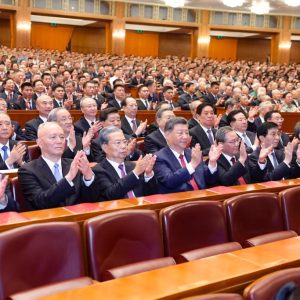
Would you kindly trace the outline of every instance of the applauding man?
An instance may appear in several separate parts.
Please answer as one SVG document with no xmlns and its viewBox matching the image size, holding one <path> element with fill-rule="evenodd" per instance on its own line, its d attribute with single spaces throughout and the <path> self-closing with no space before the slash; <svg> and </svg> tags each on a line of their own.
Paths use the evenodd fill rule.
<svg viewBox="0 0 300 300">
<path fill-rule="evenodd" d="M 128 153 L 127 147 L 128 141 L 126 140 L 122 130 L 114 126 L 109 126 L 101 130 L 99 139 L 101 147 L 106 155 L 105 159 L 92 170 L 95 172 L 99 199 L 108 200 L 126 198 L 131 198 L 148 195 L 156 193 L 156 184 L 154 176 L 153 167 L 156 157 L 151 154 L 139 158 L 136 163 L 129 161 L 124 161 Z"/>
<path fill-rule="evenodd" d="M 81 202 L 93 202 L 96 200 L 94 190 L 94 174 L 91 169 L 88 161 L 83 151 L 78 151 L 73 160 L 62 158 L 63 153 L 65 149 L 65 138 L 63 129 L 56 122 L 48 122 L 41 125 L 38 130 L 38 138 L 37 143 L 41 149 L 42 157 L 23 165 L 19 170 L 19 179 L 24 197 L 28 205 L 28 208 L 32 210 L 39 209 L 52 208 L 62 206 L 72 205 Z"/>
<path fill-rule="evenodd" d="M 214 185 L 217 181 L 217 161 L 221 153 L 221 147 L 212 146 L 208 154 L 209 158 L 208 167 L 202 162 L 202 153 L 199 144 L 196 144 L 192 150 L 187 148 L 191 140 L 186 119 L 180 117 L 176 117 L 167 121 L 165 128 L 165 134 L 168 145 L 160 150 L 156 153 L 157 157 L 154 169 L 155 175 L 157 179 L 159 187 L 159 193 L 171 193 L 185 191 L 189 191 L 201 189 L 205 189 L 209 185 Z"/>
</svg>

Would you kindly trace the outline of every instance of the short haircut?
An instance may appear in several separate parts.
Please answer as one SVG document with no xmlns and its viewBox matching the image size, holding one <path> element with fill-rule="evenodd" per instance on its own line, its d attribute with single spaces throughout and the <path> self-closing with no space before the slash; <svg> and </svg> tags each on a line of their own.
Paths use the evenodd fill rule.
<svg viewBox="0 0 300 300">
<path fill-rule="evenodd" d="M 210 85 L 211 87 L 218 86 L 219 86 L 219 82 L 215 81 L 213 83 L 212 81 Z"/>
<path fill-rule="evenodd" d="M 167 121 L 165 125 L 164 131 L 167 132 L 173 131 L 174 127 L 179 124 L 184 125 L 188 125 L 188 123 L 186 119 L 182 117 L 177 117 L 173 118 Z"/>
<path fill-rule="evenodd" d="M 118 109 L 114 107 L 109 107 L 111 108 L 107 108 L 101 111 L 100 113 L 99 120 L 103 122 L 106 121 L 109 115 L 114 113 L 119 114 Z"/>
<path fill-rule="evenodd" d="M 114 126 L 110 126 L 103 128 L 100 132 L 99 138 L 100 146 L 101 146 L 105 144 L 108 144 L 109 140 L 109 136 L 114 133 L 118 132 L 122 132 L 123 134 L 122 130 Z"/>
<path fill-rule="evenodd" d="M 124 89 L 125 91 L 125 89 L 124 85 L 118 84 L 117 84 L 113 86 L 113 91 L 114 93 L 116 89 L 120 87 Z"/>
<path fill-rule="evenodd" d="M 276 113 L 280 113 L 280 111 L 275 110 L 271 110 L 273 111 L 270 111 L 266 113 L 264 118 L 266 122 L 271 119 L 273 114 Z"/>
<path fill-rule="evenodd" d="M 46 76 L 50 76 L 51 77 L 51 74 L 47 72 L 44 72 L 41 76 L 42 81 Z M 51 79 L 52 79 L 53 78 L 51 78 Z"/>
<path fill-rule="evenodd" d="M 197 111 L 196 111 L 198 115 L 201 115 L 202 112 L 205 107 L 210 107 L 212 108 L 214 113 L 215 113 L 215 109 L 213 105 L 209 103 L 205 102 L 197 106 Z"/>
<path fill-rule="evenodd" d="M 53 92 L 57 89 L 59 88 L 63 88 L 61 89 L 65 90 L 64 86 L 60 84 L 56 84 L 52 86 L 51 89 Z"/>
<path fill-rule="evenodd" d="M 39 140 L 42 130 L 45 129 L 46 129 L 46 128 L 54 125 L 59 127 L 63 132 L 63 130 L 60 125 L 56 122 L 45 122 L 41 124 L 40 124 L 37 131 L 37 137 Z"/>
<path fill-rule="evenodd" d="M 90 99 L 91 99 L 95 102 L 96 106 L 97 104 L 96 100 L 90 97 L 83 97 L 80 101 L 80 107 L 82 108 L 83 105 L 85 100 Z"/>
<path fill-rule="evenodd" d="M 265 137 L 267 135 L 269 130 L 274 128 L 278 128 L 278 125 L 272 122 L 266 122 L 264 123 L 257 128 L 257 137 L 260 138 L 258 137 L 263 136 Z"/>
<path fill-rule="evenodd" d="M 195 84 L 192 82 L 187 82 L 185 85 L 186 88 L 188 88 L 192 86 L 193 85 Z"/>
<path fill-rule="evenodd" d="M 154 84 L 155 82 L 153 80 L 150 80 L 146 81 L 144 85 L 147 87 L 148 87 Z"/>
<path fill-rule="evenodd" d="M 160 119 L 162 116 L 164 112 L 169 111 L 173 112 L 172 108 L 171 107 L 169 108 L 164 108 L 160 109 L 157 111 L 156 112 L 156 119 Z"/>
<path fill-rule="evenodd" d="M 32 86 L 35 87 L 38 82 L 41 82 L 43 85 L 43 83 L 41 79 L 36 79 L 38 80 L 33 81 Z"/>
<path fill-rule="evenodd" d="M 21 90 L 22 90 L 26 87 L 31 87 L 32 89 L 32 84 L 29 82 L 23 82 L 21 85 Z"/>
<path fill-rule="evenodd" d="M 85 89 L 88 83 L 89 84 L 95 84 L 95 82 L 91 80 L 84 82 L 83 85 L 83 89 Z"/>
<path fill-rule="evenodd" d="M 57 122 L 57 116 L 58 112 L 62 110 L 67 111 L 69 111 L 63 107 L 58 107 L 53 109 L 52 109 L 48 116 L 47 121 L 48 122 Z"/>
<path fill-rule="evenodd" d="M 294 136 L 295 138 L 299 138 L 300 132 L 300 121 L 298 121 L 295 126 L 294 129 Z"/>
<path fill-rule="evenodd" d="M 237 104 L 237 101 L 232 98 L 230 98 L 226 100 L 224 105 L 225 109 L 225 110 L 229 108 L 230 107 L 234 107 L 235 104 Z"/>
<path fill-rule="evenodd" d="M 230 132 L 235 131 L 229 126 L 226 126 L 219 128 L 216 133 L 215 135 L 215 139 L 217 143 L 224 143 L 226 139 L 226 134 Z"/>
<path fill-rule="evenodd" d="M 229 124 L 236 121 L 235 116 L 240 113 L 242 113 L 245 117 L 247 120 L 247 117 L 244 111 L 240 110 L 234 110 L 230 112 L 227 117 L 227 120 Z"/>
<path fill-rule="evenodd" d="M 141 89 L 146 87 L 148 86 L 142 85 L 139 86 L 137 91 L 138 91 L 139 94 L 141 90 Z"/>
<path fill-rule="evenodd" d="M 173 90 L 172 91 L 174 90 L 173 87 L 169 86 L 164 86 L 162 90 L 163 94 L 164 93 L 169 90 Z"/>
</svg>

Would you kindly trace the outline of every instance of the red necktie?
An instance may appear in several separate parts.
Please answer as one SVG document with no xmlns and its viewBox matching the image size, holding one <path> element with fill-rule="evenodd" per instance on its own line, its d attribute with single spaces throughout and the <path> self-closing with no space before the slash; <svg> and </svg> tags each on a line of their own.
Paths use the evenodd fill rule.
<svg viewBox="0 0 300 300">
<path fill-rule="evenodd" d="M 191 180 L 189 182 L 192 186 L 193 190 L 199 190 L 198 186 L 193 176 L 192 176 Z M 180 154 L 179 156 L 180 162 L 182 167 L 185 168 L 186 166 L 186 165 L 183 154 Z"/>
<path fill-rule="evenodd" d="M 25 104 L 26 110 L 30 110 L 31 109 L 30 102 L 25 100 Z"/>
<path fill-rule="evenodd" d="M 238 180 L 240 185 L 244 185 L 247 184 L 243 176 L 239 177 Z M 231 160 L 231 161 L 233 165 L 236 161 L 235 157 L 232 157 Z"/>
<path fill-rule="evenodd" d="M 124 166 L 125 165 L 121 164 L 117 167 L 120 169 L 121 173 L 121 178 L 124 178 L 126 175 L 124 168 Z M 132 190 L 128 191 L 127 194 L 128 198 L 135 198 L 135 196 Z"/>
</svg>

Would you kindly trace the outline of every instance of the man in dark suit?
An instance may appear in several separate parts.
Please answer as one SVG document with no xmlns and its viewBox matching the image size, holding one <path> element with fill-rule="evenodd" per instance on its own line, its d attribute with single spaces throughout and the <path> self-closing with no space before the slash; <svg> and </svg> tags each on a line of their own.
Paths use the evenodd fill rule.
<svg viewBox="0 0 300 300">
<path fill-rule="evenodd" d="M 97 164 L 93 170 L 96 176 L 97 186 L 99 199 L 108 200 L 127 198 L 131 198 L 148 195 L 156 193 L 156 184 L 153 171 L 153 167 L 156 157 L 148 153 L 144 158 L 140 157 L 136 163 L 125 161 L 127 154 L 127 142 L 122 131 L 114 126 L 110 126 L 103 129 L 100 134 L 100 143 L 102 148 L 106 155 L 106 157 L 101 164 Z"/>
<path fill-rule="evenodd" d="M 143 122 L 137 119 L 136 120 L 137 110 L 137 103 L 135 99 L 131 97 L 127 97 L 122 103 L 122 105 L 124 113 L 124 117 L 121 118 L 121 128 L 125 135 L 126 134 L 130 135 L 133 137 L 137 137 L 142 136 L 145 132 L 147 125 L 147 119 Z"/>
<path fill-rule="evenodd" d="M 143 73 L 140 69 L 136 70 L 134 75 L 131 79 L 129 83 L 129 87 L 135 87 L 141 85 L 143 85 L 145 83 L 145 79 L 144 78 Z"/>
<path fill-rule="evenodd" d="M 158 125 L 158 129 L 154 131 L 150 134 L 145 137 L 144 142 L 144 148 L 146 153 L 150 153 L 154 154 L 155 153 L 166 146 L 167 146 L 167 141 L 165 137 L 165 133 L 164 130 L 166 122 L 171 119 L 175 117 L 175 115 L 172 109 L 170 108 L 165 108 L 163 109 L 159 109 L 156 113 L 156 122 Z"/>
<path fill-rule="evenodd" d="M 279 142 L 277 147 L 275 148 L 279 149 L 283 149 L 290 141 L 289 135 L 284 132 L 282 132 L 282 126 L 284 119 L 281 115 L 279 111 L 272 110 L 272 111 L 267 112 L 265 115 L 265 121 L 268 122 L 272 122 L 276 124 L 277 124 L 279 132 Z"/>
<path fill-rule="evenodd" d="M 8 176 L 6 176 L 1 178 L 0 179 L 0 213 L 2 212 L 19 211 L 19 207 L 17 202 L 14 199 L 10 190 L 8 182 Z"/>
<path fill-rule="evenodd" d="M 76 136 L 73 124 L 73 119 L 69 111 L 62 107 L 55 108 L 49 113 L 47 121 L 50 122 L 57 122 L 62 128 L 64 132 L 66 143 L 65 150 L 62 156 L 64 158 L 68 158 L 73 159 L 78 151 L 83 150 L 87 157 L 89 161 L 94 161 L 92 160 L 90 144 L 92 139 L 94 135 L 91 127 L 87 132 L 84 133 L 83 137 Z"/>
<path fill-rule="evenodd" d="M 148 101 L 149 91 L 148 87 L 142 85 L 138 87 L 138 91 L 139 99 L 137 100 L 138 110 L 149 110 L 153 108 L 150 106 L 150 102 Z"/>
<path fill-rule="evenodd" d="M 247 153 L 251 153 L 257 148 L 258 144 L 255 133 L 252 132 L 247 130 L 248 126 L 248 122 L 246 114 L 243 111 L 239 110 L 233 110 L 228 114 L 227 118 L 229 123 L 232 128 L 237 134 L 245 144 Z"/>
<path fill-rule="evenodd" d="M 21 86 L 21 96 L 18 101 L 17 104 L 19 109 L 26 110 L 35 110 L 36 108 L 36 101 L 32 99 L 33 95 L 33 89 L 31 83 L 27 82 L 24 82 Z"/>
<path fill-rule="evenodd" d="M 238 103 L 237 101 L 231 98 L 229 98 L 229 99 L 225 101 L 224 108 L 225 108 L 225 112 L 222 117 L 219 124 L 219 128 L 226 126 L 230 126 L 230 125 L 227 118 L 228 114 L 236 108 Z"/>
<path fill-rule="evenodd" d="M 38 138 L 37 142 L 41 150 L 42 156 L 39 158 L 23 165 L 19 170 L 18 174 L 19 180 L 24 197 L 29 209 L 33 210 L 51 208 L 76 204 L 80 202 L 93 202 L 97 200 L 97 196 L 95 190 L 94 174 L 91 169 L 88 161 L 83 151 L 78 151 L 73 160 L 62 158 L 65 147 L 65 139 L 63 130 L 56 122 L 47 122 L 40 126 L 38 132 Z"/>
<path fill-rule="evenodd" d="M 194 83 L 193 82 L 189 82 L 185 84 L 185 91 L 179 98 L 179 104 L 182 110 L 189 110 L 190 108 L 190 103 L 194 101 L 199 99 L 199 98 L 195 93 L 196 87 Z"/>
<path fill-rule="evenodd" d="M 259 108 L 258 109 L 259 115 L 255 118 L 254 123 L 256 127 L 256 129 L 260 127 L 265 121 L 265 119 L 264 119 L 267 112 L 271 111 L 273 108 L 273 106 L 271 102 L 269 101 L 264 101 L 259 104 Z"/>
<path fill-rule="evenodd" d="M 213 185 L 217 182 L 217 161 L 221 153 L 221 148 L 216 147 L 213 145 L 209 154 L 209 158 L 208 167 L 202 160 L 202 155 L 200 147 L 198 144 L 192 149 L 187 148 L 190 140 L 187 120 L 178 116 L 168 121 L 165 126 L 165 133 L 168 145 L 156 153 L 157 158 L 154 168 L 155 176 L 158 182 L 158 193 L 171 193 L 204 189 L 208 186 Z"/>
<path fill-rule="evenodd" d="M 233 185 L 241 185 L 259 181 L 260 178 L 263 178 L 264 170 L 259 168 L 254 171 L 254 170 L 250 168 L 248 157 L 245 144 L 241 140 L 234 130 L 230 126 L 225 126 L 217 130 L 216 136 L 216 143 L 222 146 L 222 154 L 218 160 L 218 169 L 219 181 L 220 185 L 230 186 Z M 256 160 L 260 159 L 258 156 Z"/>
<path fill-rule="evenodd" d="M 202 102 L 203 104 L 203 102 L 199 100 L 194 100 L 196 101 L 192 101 L 189 106 L 190 106 L 190 110 L 192 115 L 192 118 L 188 120 L 188 124 L 190 130 L 191 129 L 195 126 L 199 124 L 197 117 L 197 108 Z"/>
<path fill-rule="evenodd" d="M 260 142 L 260 147 L 249 156 L 250 161 L 250 165 L 253 170 L 258 168 L 258 158 L 260 150 L 268 149 L 270 150 L 268 154 L 265 158 L 264 164 L 266 165 L 266 172 L 262 181 L 279 180 L 291 178 L 296 178 L 300 176 L 300 168 L 298 162 L 292 161 L 293 155 L 293 151 L 294 145 L 290 141 L 284 149 L 276 149 L 278 145 L 279 141 L 279 132 L 278 127 L 275 123 L 269 122 L 264 122 L 257 130 L 257 136 Z M 298 145 L 297 147 L 296 156 L 298 161 L 300 161 L 300 149 Z"/>
<path fill-rule="evenodd" d="M 56 84 L 52 86 L 52 93 L 54 108 L 60 107 L 64 107 L 64 95 L 65 93 L 64 86 L 59 84 Z"/>
<path fill-rule="evenodd" d="M 115 84 L 113 88 L 113 97 L 108 102 L 108 107 L 115 107 L 119 110 L 121 110 L 122 106 L 122 102 L 125 98 L 126 97 L 124 85 L 119 84 Z"/>
<path fill-rule="evenodd" d="M 45 87 L 42 81 L 43 80 L 38 79 L 34 81 L 33 81 L 32 85 L 33 87 L 34 93 L 32 97 L 32 98 L 34 101 L 38 98 L 44 94 L 45 94 Z"/>
<path fill-rule="evenodd" d="M 13 109 L 17 108 L 17 103 L 19 95 L 16 92 L 15 94 L 14 87 L 15 85 L 13 80 L 9 78 L 5 80 L 4 80 L 2 85 L 4 89 L 5 90 L 1 93 L 0 94 L 0 98 L 6 100 L 7 104 L 9 109 Z"/>
<path fill-rule="evenodd" d="M 81 110 L 84 116 L 79 119 L 79 120 L 75 122 L 74 127 L 76 135 L 83 137 L 83 136 L 86 131 L 86 134 L 91 127 L 92 129 L 94 134 L 94 138 L 98 137 L 99 131 L 102 127 L 101 123 L 98 121 L 96 117 L 97 113 L 97 105 L 95 100 L 91 98 L 87 97 L 81 99 L 80 104 Z"/>
<path fill-rule="evenodd" d="M 158 95 L 156 91 L 156 82 L 153 81 L 153 80 L 149 80 L 145 82 L 145 86 L 148 87 L 149 92 L 148 97 L 148 101 L 153 102 L 151 103 L 155 103 L 159 101 L 159 99 Z"/>
<path fill-rule="evenodd" d="M 99 85 L 99 83 L 95 80 L 92 80 L 84 82 L 83 87 L 84 97 L 88 97 L 93 99 L 95 100 L 97 105 L 97 109 L 100 109 L 102 104 L 105 102 L 105 98 L 100 94 L 97 94 L 96 84 Z"/>
<path fill-rule="evenodd" d="M 200 145 L 203 155 L 208 155 L 211 146 L 214 142 L 214 137 L 217 130 L 213 128 L 214 124 L 215 115 L 214 114 L 214 109 L 212 105 L 208 103 L 202 103 L 197 108 L 197 114 L 196 116 L 198 120 L 198 125 L 194 126 L 190 131 L 190 134 L 192 138 L 191 145 L 193 148 L 197 143 Z"/>
<path fill-rule="evenodd" d="M 162 100 L 160 101 L 166 101 L 172 108 L 172 109 L 176 110 L 180 110 L 181 109 L 178 102 L 174 102 L 173 99 L 175 94 L 174 89 L 172 86 L 164 86 L 162 92 Z"/>
<path fill-rule="evenodd" d="M 213 83 L 212 81 L 210 88 L 210 92 L 206 95 L 204 95 L 204 101 L 214 106 L 222 106 L 224 102 L 224 98 L 223 97 L 219 97 L 218 92 L 219 94 L 219 83 L 214 81 Z"/>
<path fill-rule="evenodd" d="M 25 123 L 25 136 L 26 140 L 33 140 L 33 141 L 37 139 L 37 131 L 40 124 L 47 122 L 47 119 L 48 115 L 53 108 L 53 101 L 50 97 L 46 95 L 42 95 L 37 99 L 36 103 L 36 107 L 39 113 L 39 116 Z"/>
<path fill-rule="evenodd" d="M 13 131 L 11 121 L 9 117 L 6 113 L 2 112 L 0 114 L 0 170 L 4 170 L 18 168 L 25 162 L 29 161 L 28 152 L 26 146 L 22 144 L 10 139 L 11 133 Z"/>
</svg>

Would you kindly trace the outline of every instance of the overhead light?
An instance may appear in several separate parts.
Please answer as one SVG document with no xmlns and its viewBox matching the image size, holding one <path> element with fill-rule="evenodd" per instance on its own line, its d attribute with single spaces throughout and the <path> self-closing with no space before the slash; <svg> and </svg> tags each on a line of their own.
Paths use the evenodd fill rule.
<svg viewBox="0 0 300 300">
<path fill-rule="evenodd" d="M 251 8 L 251 13 L 257 14 L 260 15 L 264 14 L 268 14 L 270 10 L 270 5 L 268 1 L 262 0 L 253 0 Z"/>
<path fill-rule="evenodd" d="M 230 7 L 235 7 L 242 6 L 244 2 L 244 0 L 223 0 L 223 4 Z"/>
<path fill-rule="evenodd" d="M 183 7 L 185 3 L 185 0 L 165 0 L 164 3 L 165 1 L 165 5 L 175 8 L 179 7 Z"/>
<path fill-rule="evenodd" d="M 284 0 L 285 4 L 289 6 L 295 7 L 300 5 L 300 0 Z"/>
</svg>

